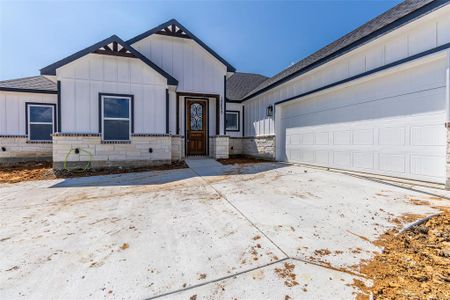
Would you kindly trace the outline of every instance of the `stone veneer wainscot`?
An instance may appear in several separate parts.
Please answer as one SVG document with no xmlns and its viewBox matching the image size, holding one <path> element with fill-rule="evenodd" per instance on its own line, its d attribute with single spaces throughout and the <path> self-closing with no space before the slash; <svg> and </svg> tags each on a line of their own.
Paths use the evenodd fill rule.
<svg viewBox="0 0 450 300">
<path fill-rule="evenodd" d="M 271 160 L 275 160 L 275 147 L 276 143 L 274 135 L 270 135 L 266 136 L 248 137 L 235 138 L 237 137 L 230 138 L 229 150 L 231 155 L 238 155 L 240 154 L 254 157 L 267 159 Z"/>
<path fill-rule="evenodd" d="M 52 161 L 52 141 L 29 141 L 27 135 L 0 135 L 0 165 L 11 165 L 15 163 L 21 162 L 32 161 Z"/>
<path fill-rule="evenodd" d="M 90 159 L 92 168 L 119 167 L 137 167 L 158 165 L 170 163 L 172 160 L 172 136 L 165 134 L 132 134 L 130 141 L 118 142 L 101 141 L 101 134 L 81 134 L 57 133 L 53 135 L 53 167 L 57 170 L 62 169 L 67 156 L 68 167 L 84 167 Z M 75 154 L 73 150 L 68 156 L 69 150 L 78 148 L 80 150 L 79 154 Z"/>
</svg>

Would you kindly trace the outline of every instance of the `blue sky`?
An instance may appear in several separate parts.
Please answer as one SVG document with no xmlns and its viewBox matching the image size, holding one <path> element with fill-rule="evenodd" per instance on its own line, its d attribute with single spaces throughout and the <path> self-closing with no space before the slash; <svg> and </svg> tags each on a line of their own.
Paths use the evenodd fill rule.
<svg viewBox="0 0 450 300">
<path fill-rule="evenodd" d="M 39 73 L 39 69 L 69 55 L 113 34 L 126 40 L 172 18 L 176 19 L 233 65 L 238 71 L 253 72 L 271 76 L 331 42 L 399 3 L 400 1 L 256 1 L 180 1 L 10 1 L 0 0 L 0 80 L 36 75 Z"/>
</svg>

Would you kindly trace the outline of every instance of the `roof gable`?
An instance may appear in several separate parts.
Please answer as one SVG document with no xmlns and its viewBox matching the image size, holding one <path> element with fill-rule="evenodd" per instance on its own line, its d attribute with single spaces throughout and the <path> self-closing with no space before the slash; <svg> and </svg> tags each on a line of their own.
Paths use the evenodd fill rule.
<svg viewBox="0 0 450 300">
<path fill-rule="evenodd" d="M 127 57 L 139 59 L 166 78 L 169 85 L 177 85 L 178 81 L 132 47 L 126 43 L 117 36 L 114 35 L 97 43 L 80 51 L 75 53 L 40 70 L 41 75 L 56 75 L 56 69 L 57 69 L 86 55 L 90 53 L 95 53 L 105 55 L 109 55 Z"/>
<path fill-rule="evenodd" d="M 202 47 L 213 56 L 227 67 L 227 72 L 235 72 L 236 70 L 233 66 L 220 56 L 203 42 L 188 30 L 175 19 L 168 20 L 169 21 L 151 29 L 143 33 L 138 35 L 131 39 L 126 42 L 131 45 L 149 36 L 154 34 L 158 34 L 170 36 L 174 37 L 191 39 L 198 43 Z"/>
</svg>

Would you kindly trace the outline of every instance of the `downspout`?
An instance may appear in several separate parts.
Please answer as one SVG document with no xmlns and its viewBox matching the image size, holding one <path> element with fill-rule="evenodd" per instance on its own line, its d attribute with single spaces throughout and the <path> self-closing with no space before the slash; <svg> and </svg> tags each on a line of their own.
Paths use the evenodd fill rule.
<svg viewBox="0 0 450 300">
<path fill-rule="evenodd" d="M 57 82 L 57 121 L 57 132 L 60 133 L 61 133 L 61 82 L 59 79 Z"/>
<path fill-rule="evenodd" d="M 226 135 L 226 108 L 227 103 L 226 88 L 226 75 L 224 75 L 224 105 L 223 122 L 223 127 L 224 135 Z"/>
<path fill-rule="evenodd" d="M 449 135 L 450 125 L 450 51 L 448 48 L 447 52 L 447 56 L 446 63 L 447 61 L 446 76 L 446 119 L 445 124 L 446 130 L 445 135 L 446 133 L 446 164 L 445 168 L 446 176 L 446 189 L 450 190 L 450 169 L 449 171 L 450 164 L 449 166 L 450 155 L 449 150 L 450 152 L 450 139 Z"/>
<path fill-rule="evenodd" d="M 449 128 L 450 118 L 450 49 L 448 49 L 447 52 L 447 59 L 446 78 L 446 127 Z"/>
<path fill-rule="evenodd" d="M 170 89 L 166 88 L 166 134 L 169 134 L 169 116 L 170 118 L 169 112 L 169 108 L 170 104 L 169 99 L 169 90 Z"/>
</svg>

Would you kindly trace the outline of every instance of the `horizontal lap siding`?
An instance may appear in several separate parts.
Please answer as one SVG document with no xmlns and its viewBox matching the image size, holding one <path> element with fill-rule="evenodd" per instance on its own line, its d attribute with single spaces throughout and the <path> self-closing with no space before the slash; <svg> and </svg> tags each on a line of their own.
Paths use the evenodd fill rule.
<svg viewBox="0 0 450 300">
<path fill-rule="evenodd" d="M 440 58 L 428 58 L 422 63 L 413 65 L 400 71 L 393 72 L 328 92 L 310 96 L 300 100 L 280 106 L 280 133 L 281 137 L 278 158 L 282 160 L 403 177 L 444 183 L 445 176 L 446 131 L 444 125 L 446 115 L 445 110 L 446 106 L 445 99 L 447 58 L 441 54 Z"/>
<path fill-rule="evenodd" d="M 114 57 L 104 55 L 90 54 L 57 70 L 57 77 L 61 82 L 61 100 L 62 132 L 98 133 L 99 115 L 99 93 L 129 94 L 134 95 L 134 117 L 135 133 L 166 133 L 165 113 L 166 107 L 166 79 L 141 61 L 133 58 Z"/>
</svg>

